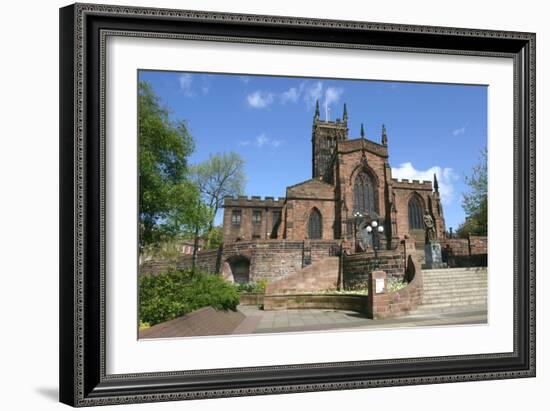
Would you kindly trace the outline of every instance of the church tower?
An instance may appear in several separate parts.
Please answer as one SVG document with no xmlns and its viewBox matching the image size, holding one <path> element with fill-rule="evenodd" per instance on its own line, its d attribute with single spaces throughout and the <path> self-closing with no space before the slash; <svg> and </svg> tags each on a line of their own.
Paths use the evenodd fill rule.
<svg viewBox="0 0 550 411">
<path fill-rule="evenodd" d="M 343 115 L 342 119 L 338 118 L 330 122 L 328 107 L 326 107 L 325 119 L 321 121 L 319 106 L 319 102 L 317 101 L 313 122 L 312 139 L 312 178 L 317 179 L 325 179 L 329 170 L 332 156 L 338 142 L 343 141 L 348 139 L 348 129 L 347 125 L 348 117 L 346 104 L 344 104 Z"/>
</svg>

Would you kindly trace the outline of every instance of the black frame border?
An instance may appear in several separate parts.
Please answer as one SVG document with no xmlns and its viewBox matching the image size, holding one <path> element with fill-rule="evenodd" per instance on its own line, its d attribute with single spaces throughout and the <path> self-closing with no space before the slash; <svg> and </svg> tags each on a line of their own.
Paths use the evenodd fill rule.
<svg viewBox="0 0 550 411">
<path fill-rule="evenodd" d="M 86 4 L 76 4 L 60 9 L 60 400 L 69 405 L 84 406 L 344 389 L 527 377 L 535 377 L 535 33 L 529 33 L 268 16 Z M 513 58 L 514 64 L 514 352 L 463 356 L 329 363 L 119 375 L 105 375 L 104 237 L 105 229 L 104 194 L 104 84 L 105 38 L 110 35 L 168 38 L 193 38 L 203 40 L 367 49 L 445 54 L 458 54 Z"/>
</svg>

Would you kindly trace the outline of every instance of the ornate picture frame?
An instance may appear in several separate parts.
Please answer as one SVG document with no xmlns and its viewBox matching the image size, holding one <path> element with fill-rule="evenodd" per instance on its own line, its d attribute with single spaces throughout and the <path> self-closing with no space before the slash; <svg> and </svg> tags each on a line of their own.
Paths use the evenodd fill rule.
<svg viewBox="0 0 550 411">
<path fill-rule="evenodd" d="M 84 4 L 74 4 L 60 10 L 60 299 L 60 401 L 69 405 L 84 406 L 346 389 L 529 377 L 535 377 L 535 34 L 531 33 L 298 18 Z M 514 256 L 513 279 L 513 351 L 506 352 L 396 359 L 357 360 L 346 362 L 326 362 L 230 368 L 189 369 L 155 372 L 108 374 L 106 370 L 106 255 L 105 234 L 109 227 L 105 211 L 106 184 L 105 161 L 107 155 L 105 142 L 106 40 L 110 36 L 133 37 L 155 39 L 187 39 L 233 43 L 369 50 L 440 55 L 482 56 L 488 58 L 505 58 L 513 60 L 513 125 L 514 191 L 513 246 Z"/>
</svg>

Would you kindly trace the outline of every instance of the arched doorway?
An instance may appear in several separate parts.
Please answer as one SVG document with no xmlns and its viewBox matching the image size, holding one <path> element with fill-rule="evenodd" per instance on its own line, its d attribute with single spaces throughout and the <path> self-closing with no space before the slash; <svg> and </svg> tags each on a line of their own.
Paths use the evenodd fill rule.
<svg viewBox="0 0 550 411">
<path fill-rule="evenodd" d="M 237 283 L 248 283 L 250 280 L 250 261 L 247 257 L 239 255 L 239 256 L 230 257 L 227 261 L 230 267 L 234 282 Z"/>
</svg>

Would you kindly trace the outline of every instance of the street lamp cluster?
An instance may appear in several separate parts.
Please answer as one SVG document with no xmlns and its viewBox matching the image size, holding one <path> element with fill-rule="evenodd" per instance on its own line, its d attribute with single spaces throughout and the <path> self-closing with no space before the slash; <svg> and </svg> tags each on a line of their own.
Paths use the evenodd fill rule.
<svg viewBox="0 0 550 411">
<path fill-rule="evenodd" d="M 375 260 L 374 261 L 375 269 L 377 269 L 379 264 L 378 257 L 378 241 L 379 237 L 384 231 L 383 225 L 380 225 L 376 219 L 373 219 L 365 228 L 366 232 L 371 235 L 371 242 L 373 247 Z M 356 220 L 366 217 L 368 215 L 361 212 L 355 212 L 353 215 Z"/>
</svg>

